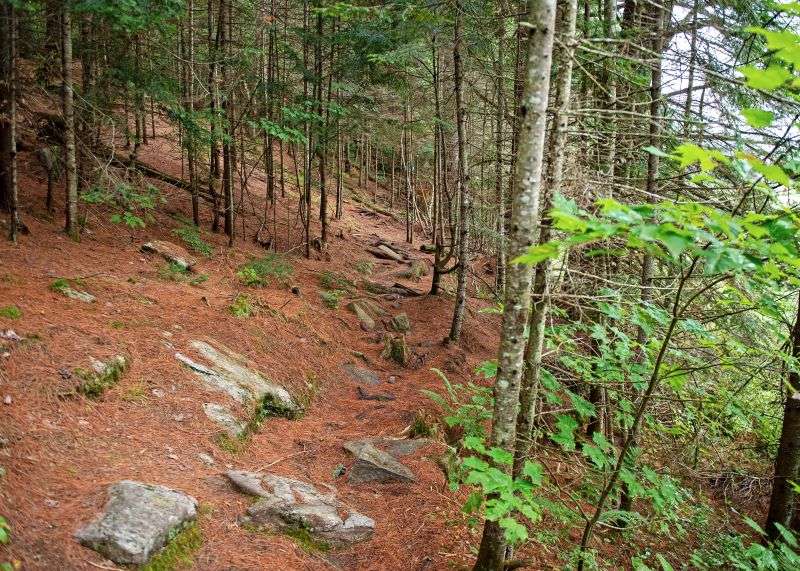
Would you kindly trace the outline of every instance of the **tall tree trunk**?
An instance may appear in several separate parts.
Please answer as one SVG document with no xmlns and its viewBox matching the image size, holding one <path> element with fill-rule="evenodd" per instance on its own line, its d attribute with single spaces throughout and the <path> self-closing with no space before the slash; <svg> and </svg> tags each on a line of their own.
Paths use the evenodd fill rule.
<svg viewBox="0 0 800 571">
<path fill-rule="evenodd" d="M 233 91 L 228 82 L 228 62 L 224 61 L 220 65 L 222 83 L 226 89 L 226 93 L 221 97 L 223 114 L 225 119 L 225 130 L 227 134 L 222 143 L 223 173 L 222 184 L 224 211 L 224 228 L 229 240 L 229 245 L 233 244 L 235 231 L 234 224 L 234 179 L 235 169 L 234 130 Z M 225 0 L 220 0 L 219 18 L 218 25 L 219 29 L 220 47 L 225 56 L 226 60 L 230 59 L 231 51 L 230 24 L 229 20 L 230 14 L 230 7 Z"/>
<path fill-rule="evenodd" d="M 70 3 L 64 0 L 61 13 L 62 27 L 62 99 L 65 130 L 64 134 L 65 148 L 66 194 L 66 210 L 65 231 L 74 240 L 79 240 L 77 177 L 73 86 L 72 71 L 72 41 Z"/>
<path fill-rule="evenodd" d="M 217 70 L 218 66 L 220 29 L 218 21 L 216 37 L 213 33 L 213 0 L 208 0 L 207 11 L 207 39 L 210 63 L 209 67 L 208 82 L 210 97 L 210 121 L 211 137 L 209 157 L 209 170 L 208 189 L 213 201 L 212 231 L 217 232 L 219 228 L 220 208 L 219 199 L 220 189 L 220 163 L 219 142 L 220 138 L 219 121 L 219 91 Z"/>
<path fill-rule="evenodd" d="M 495 178 L 495 197 L 497 201 L 497 231 L 498 235 L 496 249 L 496 279 L 495 283 L 498 295 L 502 298 L 505 287 L 506 260 L 505 227 L 505 207 L 506 199 L 503 178 L 504 155 L 503 151 L 505 114 L 504 97 L 504 83 L 503 79 L 504 67 L 504 52 L 506 21 L 504 6 L 501 2 L 498 17 L 499 21 L 496 34 L 497 40 L 497 52 L 494 65 L 495 83 Z"/>
<path fill-rule="evenodd" d="M 450 342 L 457 342 L 460 338 L 463 325 L 466 303 L 466 284 L 469 271 L 469 224 L 470 202 L 469 178 L 466 153 L 466 110 L 463 97 L 463 72 L 462 53 L 463 31 L 463 17 L 461 1 L 456 0 L 455 6 L 456 16 L 454 31 L 453 57 L 454 71 L 454 85 L 456 112 L 457 170 L 459 197 L 459 229 L 457 282 L 455 306 L 449 337 Z"/>
<path fill-rule="evenodd" d="M 16 64 L 17 36 L 17 17 L 15 5 L 4 1 L 2 8 L 2 22 L 0 22 L 0 51 L 0 70 L 4 79 L 0 79 L 0 157 L 0 206 L 10 213 L 10 222 L 9 239 L 13 242 L 17 242 L 17 236 L 21 226 L 18 209 L 17 152 L 16 143 L 17 97 L 17 68 Z"/>
<path fill-rule="evenodd" d="M 509 227 L 509 256 L 513 259 L 524 253 L 536 241 L 539 230 L 539 209 L 548 99 L 556 9 L 556 0 L 539 0 L 532 3 L 528 20 L 532 27 L 525 76 L 525 86 L 518 110 L 521 130 L 518 162 L 512 202 L 512 223 Z M 494 403 L 491 445 L 512 452 L 514 448 L 519 395 L 525 345 L 524 334 L 529 314 L 532 275 L 533 269 L 527 265 L 512 264 L 508 268 L 501 340 L 498 357 L 498 370 L 494 388 Z M 503 571 L 506 545 L 503 531 L 498 522 L 486 520 L 474 569 L 484 571 Z M 510 467 L 497 464 L 498 469 L 507 471 Z"/>
<path fill-rule="evenodd" d="M 781 435 L 778 449 L 774 464 L 774 472 L 771 497 L 765 528 L 768 538 L 773 541 L 781 536 L 776 523 L 788 528 L 795 512 L 796 494 L 794 486 L 800 471 L 800 374 L 793 367 L 788 373 L 787 386 Z M 791 356 L 795 359 L 800 359 L 800 292 L 798 298 L 798 311 L 791 334 Z"/>
<path fill-rule="evenodd" d="M 187 13 L 188 17 L 187 22 L 188 29 L 187 46 L 187 72 L 186 76 L 187 86 L 187 105 L 190 121 L 194 121 L 194 75 L 193 71 L 194 61 L 194 0 L 188 0 L 187 5 Z M 191 191 L 192 213 L 192 218 L 195 225 L 199 226 L 200 222 L 199 205 L 199 190 L 197 186 L 195 163 L 194 135 L 191 133 L 187 133 L 187 155 L 189 180 Z"/>
<path fill-rule="evenodd" d="M 520 393 L 520 411 L 517 419 L 515 455 L 513 470 L 515 475 L 519 475 L 530 450 L 536 409 L 538 388 L 541 374 L 545 326 L 550 300 L 550 263 L 547 259 L 536 266 L 532 296 L 532 303 L 525 354 L 525 366 Z M 563 40 L 557 54 L 556 85 L 552 124 L 548 145 L 548 157 L 547 170 L 544 177 L 544 192 L 545 211 L 549 210 L 554 195 L 562 191 L 566 149 L 568 110 L 570 102 L 577 7 L 577 0 L 567 0 L 561 7 L 560 36 Z M 551 236 L 551 225 L 548 216 L 542 216 L 541 230 L 538 239 L 540 244 L 549 241 Z"/>
<path fill-rule="evenodd" d="M 661 112 L 662 54 L 664 42 L 663 29 L 668 16 L 664 14 L 663 8 L 654 5 L 651 9 L 653 14 L 653 27 L 651 41 L 652 52 L 657 55 L 657 61 L 653 63 L 651 73 L 648 144 L 656 148 L 660 147 L 662 123 L 660 116 Z M 658 182 L 660 159 L 655 153 L 649 153 L 647 159 L 647 175 L 645 185 L 645 195 L 648 202 L 655 202 L 658 191 Z M 654 261 L 651 254 L 645 253 L 642 259 L 642 263 L 640 287 L 640 299 L 643 304 L 648 303 L 652 297 L 652 284 L 654 269 Z M 634 493 L 626 486 L 624 486 L 620 498 L 620 509 L 624 511 L 631 511 Z M 640 325 L 637 329 L 637 343 L 643 347 L 647 342 L 647 332 Z M 630 447 L 635 448 L 636 444 L 635 435 Z M 644 359 L 644 355 L 640 352 L 636 359 Z M 633 460 L 629 458 L 625 458 L 626 463 Z"/>
</svg>

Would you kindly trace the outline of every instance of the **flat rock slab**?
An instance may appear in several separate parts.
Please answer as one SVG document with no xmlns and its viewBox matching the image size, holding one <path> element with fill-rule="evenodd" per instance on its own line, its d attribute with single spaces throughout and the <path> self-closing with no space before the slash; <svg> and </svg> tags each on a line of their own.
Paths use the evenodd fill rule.
<svg viewBox="0 0 800 571">
<path fill-rule="evenodd" d="M 169 262 L 177 265 L 186 270 L 190 270 L 193 266 L 197 264 L 197 259 L 193 256 L 183 247 L 167 241 L 154 240 L 146 243 L 141 246 L 142 251 L 148 253 L 153 253 L 159 255 Z"/>
<path fill-rule="evenodd" d="M 231 438 L 237 438 L 243 435 L 246 429 L 245 424 L 239 421 L 231 411 L 230 409 L 222 405 L 215 403 L 204 403 L 203 408 L 206 415 L 213 421 L 222 427 Z"/>
<path fill-rule="evenodd" d="M 81 544 L 98 552 L 118 564 L 144 564 L 159 550 L 164 547 L 176 529 L 196 518 L 197 500 L 183 493 L 160 485 L 153 485 L 132 481 L 121 481 L 109 487 L 109 498 L 103 513 L 96 519 L 76 532 L 75 537 Z"/>
<path fill-rule="evenodd" d="M 87 303 L 92 303 L 96 301 L 96 297 L 93 295 L 85 291 L 75 289 L 69 286 L 64 286 L 58 289 L 62 294 L 69 298 Z"/>
<path fill-rule="evenodd" d="M 374 531 L 375 521 L 364 515 L 349 509 L 331 494 L 323 494 L 316 487 L 309 483 L 273 474 L 262 474 L 239 471 L 228 471 L 225 475 L 237 489 L 245 493 L 262 498 L 247 509 L 247 515 L 241 519 L 246 524 L 262 526 L 280 531 L 303 529 L 318 539 L 335 544 L 348 544 L 368 539 Z"/>
<path fill-rule="evenodd" d="M 387 314 L 385 311 L 375 300 L 365 298 L 350 301 L 347 305 L 347 309 L 357 316 L 363 329 L 368 330 L 374 330 L 377 320 Z"/>
<path fill-rule="evenodd" d="M 349 473 L 348 480 L 353 483 L 378 482 L 382 483 L 389 482 L 416 482 L 416 477 L 410 469 L 398 461 L 389 453 L 377 447 L 369 440 L 347 441 L 343 447 L 354 456 L 356 460 Z"/>
<path fill-rule="evenodd" d="M 380 259 L 390 260 L 400 262 L 404 261 L 403 255 L 390 248 L 382 244 L 376 247 L 367 247 L 365 250 L 374 256 Z"/>
<path fill-rule="evenodd" d="M 190 369 L 212 389 L 226 393 L 239 403 L 246 405 L 261 402 L 267 398 L 275 408 L 283 410 L 288 418 L 300 413 L 301 408 L 283 386 L 269 380 L 259 372 L 248 367 L 246 358 L 219 344 L 213 346 L 207 342 L 195 340 L 190 342 L 190 346 L 207 361 L 207 365 L 195 361 L 181 353 L 176 353 L 175 357 Z"/>
<path fill-rule="evenodd" d="M 351 363 L 346 363 L 341 366 L 351 378 L 357 382 L 369 385 L 377 385 L 380 383 L 380 379 L 377 373 L 369 369 L 355 365 Z"/>
</svg>

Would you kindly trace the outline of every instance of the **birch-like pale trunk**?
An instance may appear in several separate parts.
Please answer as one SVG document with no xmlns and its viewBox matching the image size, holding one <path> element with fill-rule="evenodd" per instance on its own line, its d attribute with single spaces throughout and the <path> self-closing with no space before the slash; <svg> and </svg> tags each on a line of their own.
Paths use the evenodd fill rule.
<svg viewBox="0 0 800 571">
<path fill-rule="evenodd" d="M 539 231 L 540 199 L 542 184 L 542 166 L 545 143 L 546 115 L 548 101 L 556 9 L 556 0 L 536 0 L 531 3 L 528 21 L 530 29 L 525 85 L 518 110 L 520 122 L 519 153 L 512 199 L 512 219 L 509 228 L 508 254 L 511 260 L 525 253 L 530 246 L 536 243 Z M 498 370 L 494 390 L 494 403 L 491 446 L 513 452 L 525 345 L 524 333 L 529 314 L 533 267 L 511 263 L 508 267 L 501 339 L 498 357 Z M 501 571 L 504 565 L 506 543 L 503 530 L 496 521 L 486 521 L 474 570 Z M 497 469 L 508 470 L 508 466 L 498 464 Z"/>
<path fill-rule="evenodd" d="M 525 351 L 525 365 L 520 392 L 520 412 L 517 419 L 515 455 L 513 469 L 515 475 L 519 474 L 530 450 L 541 371 L 545 327 L 550 301 L 550 260 L 544 260 L 536 267 L 532 295 L 532 304 L 529 325 L 529 335 Z M 561 47 L 557 54 L 557 80 L 551 132 L 548 143 L 548 167 L 544 177 L 545 212 L 551 208 L 553 196 L 562 191 L 566 153 L 568 110 L 570 101 L 577 12 L 577 0 L 568 0 L 563 6 L 561 16 Z M 547 216 L 543 216 L 538 243 L 548 242 L 551 236 L 551 225 Z"/>
</svg>

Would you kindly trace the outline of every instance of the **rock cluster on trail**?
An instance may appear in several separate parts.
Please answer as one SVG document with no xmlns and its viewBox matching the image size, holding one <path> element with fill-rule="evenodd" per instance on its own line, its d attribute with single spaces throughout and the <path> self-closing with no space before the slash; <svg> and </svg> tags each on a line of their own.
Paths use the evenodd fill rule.
<svg viewBox="0 0 800 571">
<path fill-rule="evenodd" d="M 187 252 L 185 248 L 170 242 L 157 240 L 153 240 L 142 245 L 141 250 L 146 253 L 153 253 L 159 255 L 169 262 L 177 265 L 186 270 L 191 270 L 192 267 L 197 264 L 197 259 Z"/>
<path fill-rule="evenodd" d="M 347 309 L 356 315 L 361 325 L 362 329 L 369 331 L 375 329 L 377 320 L 387 313 L 373 300 L 366 298 L 351 301 L 347 305 Z"/>
<path fill-rule="evenodd" d="M 300 407 L 285 388 L 279 384 L 269 380 L 259 372 L 248 367 L 246 358 L 217 343 L 216 347 L 204 341 L 193 340 L 189 344 L 209 365 L 202 364 L 181 353 L 176 353 L 175 357 L 189 368 L 212 389 L 226 393 L 237 402 L 246 405 L 261 402 L 266 396 L 276 406 L 284 408 L 289 415 L 300 413 Z"/>
<path fill-rule="evenodd" d="M 75 537 L 83 545 L 91 548 L 118 564 L 144 564 L 160 549 L 165 546 L 177 529 L 196 518 L 197 500 L 181 492 L 163 486 L 146 484 L 133 481 L 121 481 L 109 487 L 109 498 L 103 513 L 96 519 L 76 532 Z"/>
<path fill-rule="evenodd" d="M 356 460 L 349 473 L 348 480 L 354 484 L 374 481 L 383 483 L 396 481 L 403 482 L 416 482 L 416 477 L 410 469 L 395 459 L 392 454 L 376 446 L 379 440 L 368 439 L 345 442 L 344 448 L 354 456 Z"/>
<path fill-rule="evenodd" d="M 207 364 L 202 364 L 179 352 L 175 354 L 176 359 L 186 366 L 211 389 L 226 394 L 238 403 L 247 407 L 267 407 L 273 415 L 294 418 L 301 412 L 301 408 L 283 386 L 267 379 L 259 372 L 248 367 L 245 358 L 220 344 L 212 345 L 204 341 L 190 341 L 190 347 L 205 360 Z M 232 438 L 238 438 L 245 434 L 247 423 L 237 418 L 228 406 L 219 403 L 207 402 L 202 405 L 206 416 L 216 423 Z"/>
<path fill-rule="evenodd" d="M 262 474 L 239 471 L 230 471 L 225 474 L 235 487 L 245 493 L 261 498 L 247 509 L 247 514 L 242 519 L 243 523 L 260 526 L 279 531 L 304 530 L 317 539 L 336 544 L 347 544 L 365 540 L 372 535 L 375 525 L 374 520 L 362 514 L 349 509 L 331 494 L 323 494 L 314 486 L 309 483 L 272 474 Z"/>
</svg>

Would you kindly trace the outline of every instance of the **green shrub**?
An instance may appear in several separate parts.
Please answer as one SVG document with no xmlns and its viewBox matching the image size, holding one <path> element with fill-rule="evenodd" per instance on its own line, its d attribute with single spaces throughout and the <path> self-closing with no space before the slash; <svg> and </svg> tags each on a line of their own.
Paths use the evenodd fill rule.
<svg viewBox="0 0 800 571">
<path fill-rule="evenodd" d="M 111 222 L 118 224 L 123 224 L 133 229 L 145 228 L 146 224 L 155 220 L 151 213 L 159 203 L 165 202 L 158 188 L 151 185 L 138 187 L 125 182 L 117 184 L 113 188 L 96 186 L 81 195 L 81 200 L 87 204 L 108 205 L 117 211 L 110 218 Z"/>
<path fill-rule="evenodd" d="M 187 225 L 171 231 L 184 242 L 189 249 L 206 257 L 209 257 L 213 255 L 214 251 L 213 247 L 201 238 L 200 231 L 195 225 Z"/>
<path fill-rule="evenodd" d="M 334 290 L 330 291 L 324 290 L 320 292 L 320 296 L 324 304 L 330 309 L 336 309 L 339 307 L 340 301 L 346 292 L 342 290 Z"/>
<path fill-rule="evenodd" d="M 320 275 L 320 282 L 321 286 L 328 290 L 342 290 L 346 292 L 351 292 L 356 288 L 353 282 L 338 272 L 324 271 Z"/>
<path fill-rule="evenodd" d="M 261 287 L 268 285 L 272 278 L 283 285 L 287 285 L 289 279 L 293 273 L 293 267 L 289 263 L 285 261 L 284 257 L 278 254 L 271 253 L 261 258 L 253 260 L 241 266 L 237 272 L 237 276 L 241 283 L 248 286 Z"/>
<path fill-rule="evenodd" d="M 232 315 L 238 318 L 244 318 L 252 316 L 254 309 L 251 301 L 248 296 L 242 294 L 238 294 L 233 303 L 229 306 L 229 310 Z"/>
<path fill-rule="evenodd" d="M 65 278 L 58 278 L 52 282 L 49 287 L 50 287 L 51 291 L 65 295 L 71 289 L 71 285 L 69 280 Z"/>
<path fill-rule="evenodd" d="M 173 571 L 191 567 L 194 561 L 194 554 L 203 546 L 203 537 L 198 524 L 193 522 L 176 531 L 169 537 L 167 545 L 150 560 L 147 564 L 142 567 L 142 571 Z"/>
<path fill-rule="evenodd" d="M 18 319 L 22 317 L 22 312 L 20 308 L 15 305 L 7 305 L 9 306 L 0 307 L 0 317 L 8 319 L 14 320 Z"/>
<path fill-rule="evenodd" d="M 170 262 L 158 268 L 158 276 L 162 279 L 169 281 L 182 282 L 186 280 L 189 273 L 189 270 L 182 265 L 174 262 Z"/>
</svg>

